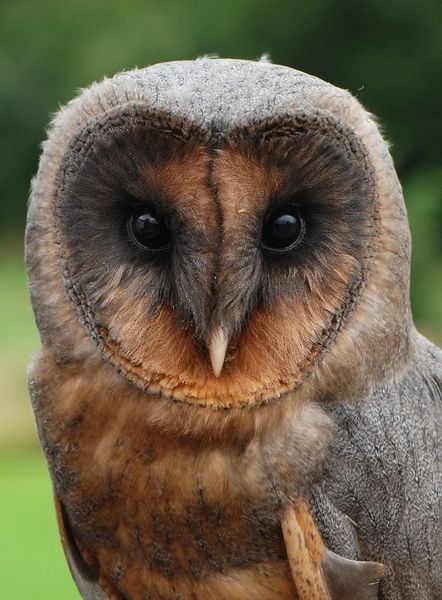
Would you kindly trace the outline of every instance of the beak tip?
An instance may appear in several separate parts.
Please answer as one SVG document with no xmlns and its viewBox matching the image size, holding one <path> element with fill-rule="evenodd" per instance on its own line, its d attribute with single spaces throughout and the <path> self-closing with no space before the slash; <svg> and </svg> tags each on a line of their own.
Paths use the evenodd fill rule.
<svg viewBox="0 0 442 600">
<path fill-rule="evenodd" d="M 213 376 L 214 374 L 215 378 L 219 378 L 220 374 L 221 374 L 222 368 L 215 368 L 212 363 Z"/>
<path fill-rule="evenodd" d="M 217 379 L 220 375 L 224 364 L 225 356 L 228 344 L 228 338 L 221 327 L 217 326 L 213 331 L 211 336 L 210 343 L 210 358 L 212 366 L 213 374 Z"/>
</svg>

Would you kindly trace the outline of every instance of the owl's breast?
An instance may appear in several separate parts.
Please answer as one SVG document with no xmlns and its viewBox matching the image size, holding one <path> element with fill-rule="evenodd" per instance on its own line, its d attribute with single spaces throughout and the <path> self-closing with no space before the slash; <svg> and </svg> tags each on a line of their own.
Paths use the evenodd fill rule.
<svg viewBox="0 0 442 600">
<path fill-rule="evenodd" d="M 35 378 L 34 401 L 40 433 L 52 475 L 56 494 L 65 509 L 70 528 L 85 559 L 96 567 L 104 580 L 124 598 L 189 599 L 226 598 L 237 600 L 255 597 L 265 600 L 280 598 L 295 599 L 296 594 L 291 577 L 281 530 L 280 520 L 283 507 L 304 493 L 305 470 L 319 464 L 319 459 L 306 466 L 307 447 L 296 448 L 294 432 L 289 428 L 280 436 L 257 437 L 244 441 L 206 439 L 172 435 L 155 427 L 146 416 L 145 406 L 129 384 L 123 388 L 105 372 L 98 370 L 86 377 L 84 372 L 42 361 Z"/>
<path fill-rule="evenodd" d="M 179 456 L 180 452 L 172 451 L 169 456 L 155 459 L 149 464 L 141 464 L 133 455 L 121 475 L 108 479 L 108 475 L 94 482 L 94 493 L 90 494 L 87 479 L 82 477 L 71 493 L 76 498 L 69 507 L 77 534 L 82 543 L 92 554 L 109 580 L 128 598 L 145 598 L 149 592 L 156 598 L 246 598 L 254 590 L 253 597 L 266 599 L 295 597 L 287 564 L 280 526 L 278 503 L 270 494 L 255 499 L 246 490 L 233 489 L 232 482 L 220 472 L 223 459 L 220 455 L 201 457 Z M 206 465 L 198 464 L 200 458 Z"/>
</svg>

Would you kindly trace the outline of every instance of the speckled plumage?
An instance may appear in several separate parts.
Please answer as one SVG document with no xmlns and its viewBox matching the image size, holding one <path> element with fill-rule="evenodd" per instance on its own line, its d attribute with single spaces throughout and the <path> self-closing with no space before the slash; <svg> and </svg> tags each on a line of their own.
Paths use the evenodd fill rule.
<svg viewBox="0 0 442 600">
<path fill-rule="evenodd" d="M 30 388 L 40 436 L 54 484 L 62 535 L 73 573 L 85 598 L 106 594 L 111 599 L 199 600 L 306 599 L 286 552 L 280 522 L 286 508 L 311 505 L 319 532 L 329 549 L 347 558 L 384 563 L 386 571 L 378 596 L 386 600 L 431 599 L 441 595 L 441 362 L 440 352 L 416 334 L 409 311 L 409 233 L 401 191 L 388 150 L 373 120 L 350 94 L 303 73 L 264 62 L 204 59 L 164 64 L 115 76 L 85 91 L 54 118 L 33 187 L 27 226 L 27 260 L 33 304 L 44 347 L 30 372 Z M 149 260 L 126 240 L 127 196 L 154 198 L 175 224 L 176 249 L 171 263 Z M 307 235 L 290 263 L 263 258 L 256 242 L 265 209 L 280 197 L 300 197 L 308 218 Z M 214 323 L 228 332 L 230 340 L 225 367 L 217 379 L 210 370 L 207 348 Z M 308 546 L 315 569 L 315 548 Z M 299 523 L 310 522 L 298 512 Z"/>
</svg>

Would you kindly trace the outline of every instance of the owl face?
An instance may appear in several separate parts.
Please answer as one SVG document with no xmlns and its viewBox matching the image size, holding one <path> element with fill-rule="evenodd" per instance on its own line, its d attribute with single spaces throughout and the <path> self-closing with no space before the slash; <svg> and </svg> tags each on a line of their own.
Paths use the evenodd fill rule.
<svg viewBox="0 0 442 600">
<path fill-rule="evenodd" d="M 401 285 L 391 279 L 383 301 L 373 302 L 381 281 L 389 279 L 389 255 L 398 255 L 390 234 L 382 244 L 384 232 L 393 221 L 382 201 L 397 192 L 396 178 L 379 176 L 379 165 L 388 153 L 376 128 L 349 95 L 339 98 L 337 89 L 305 76 L 301 86 L 290 69 L 239 61 L 212 61 L 163 65 L 108 81 L 87 92 L 59 117 L 43 157 L 36 183 L 30 220 L 38 220 L 45 237 L 39 240 L 29 227 L 29 247 L 39 254 L 39 291 L 44 277 L 44 243 L 50 248 L 55 261 L 47 270 L 57 294 L 61 284 L 70 299 L 59 320 L 70 334 L 79 327 L 123 376 L 147 393 L 194 405 L 228 408 L 257 406 L 297 391 L 320 372 L 324 389 L 348 376 L 361 380 L 362 351 L 379 343 L 378 331 L 393 319 L 382 306 L 395 306 Z M 47 315 L 66 302 L 59 296 L 43 309 L 38 306 L 42 291 L 34 292 L 34 307 L 45 319 L 42 330 L 54 328 Z M 43 198 L 49 221 L 43 225 L 38 198 Z M 388 344 L 386 354 L 379 353 L 379 370 L 393 351 Z M 384 311 L 381 326 L 370 307 Z M 391 336 L 404 337 L 396 325 L 390 327 Z M 396 259 L 392 277 L 403 278 Z M 393 201 L 396 224 L 404 222 Z M 193 83 L 181 84 L 188 69 Z M 252 90 L 240 88 L 249 77 Z M 380 153 L 372 149 L 381 140 Z"/>
<path fill-rule="evenodd" d="M 117 114 L 106 126 L 91 127 L 76 139 L 61 170 L 55 216 L 59 235 L 66 286 L 89 334 L 116 366 L 145 389 L 200 404 L 215 403 L 225 406 L 270 400 L 299 385 L 331 342 L 361 289 L 368 259 L 374 209 L 371 174 L 362 149 L 350 132 L 339 131 L 334 124 L 303 113 L 270 126 L 261 122 L 241 130 L 206 132 L 187 124 L 145 113 L 136 118 Z"/>
</svg>

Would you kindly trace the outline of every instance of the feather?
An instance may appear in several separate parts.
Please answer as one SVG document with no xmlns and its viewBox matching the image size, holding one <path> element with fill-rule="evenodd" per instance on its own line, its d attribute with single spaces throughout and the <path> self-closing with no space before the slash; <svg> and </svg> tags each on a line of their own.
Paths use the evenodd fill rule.
<svg viewBox="0 0 442 600">
<path fill-rule="evenodd" d="M 64 507 L 56 495 L 54 497 L 57 520 L 62 544 L 71 573 L 83 600 L 110 600 L 109 597 L 98 584 L 96 581 L 96 577 L 89 565 L 85 561 L 82 556 L 69 526 L 65 513 Z"/>
</svg>

